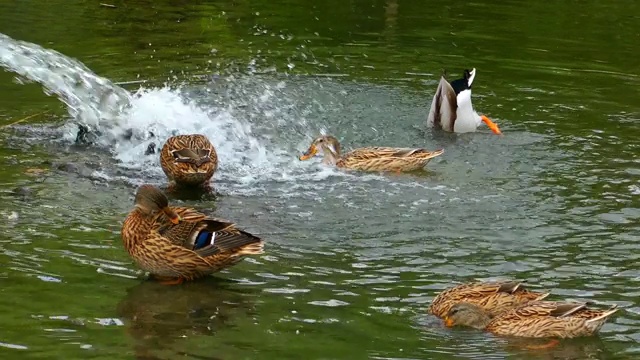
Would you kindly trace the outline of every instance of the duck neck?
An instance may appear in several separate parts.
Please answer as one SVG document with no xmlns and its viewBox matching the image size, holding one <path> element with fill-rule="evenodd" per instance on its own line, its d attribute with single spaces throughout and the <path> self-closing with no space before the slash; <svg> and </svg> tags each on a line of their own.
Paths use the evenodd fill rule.
<svg viewBox="0 0 640 360">
<path fill-rule="evenodd" d="M 339 155 L 335 154 L 332 152 L 328 150 L 324 152 L 324 154 L 323 163 L 329 165 L 336 165 L 337 162 L 339 158 Z"/>
<path fill-rule="evenodd" d="M 123 228 L 133 228 L 137 231 L 132 231 L 127 233 L 127 236 L 123 236 L 123 241 L 126 247 L 132 246 L 134 244 L 141 243 L 147 236 L 150 231 L 152 226 L 152 222 L 146 213 L 137 206 L 127 217 L 123 225 Z"/>
<path fill-rule="evenodd" d="M 464 317 L 460 323 L 467 326 L 477 329 L 481 330 L 485 329 L 490 322 L 491 322 L 491 318 L 488 313 L 479 307 L 474 307 L 469 311 L 465 312 Z"/>
<path fill-rule="evenodd" d="M 340 158 L 340 148 L 339 144 L 335 143 L 336 144 L 325 144 L 322 149 L 324 155 L 323 162 L 325 164 L 332 165 L 336 165 L 336 164 Z"/>
<path fill-rule="evenodd" d="M 472 322 L 472 327 L 481 330 L 485 329 L 487 326 L 491 321 L 491 319 L 488 314 L 484 313 L 482 313 L 477 315 L 477 317 L 473 323 Z"/>
</svg>

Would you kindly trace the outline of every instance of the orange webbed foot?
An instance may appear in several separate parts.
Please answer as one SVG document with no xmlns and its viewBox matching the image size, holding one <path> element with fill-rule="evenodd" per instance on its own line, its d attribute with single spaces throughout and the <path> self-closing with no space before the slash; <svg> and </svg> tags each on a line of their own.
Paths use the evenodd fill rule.
<svg viewBox="0 0 640 360">
<path fill-rule="evenodd" d="M 161 284 L 170 286 L 171 285 L 179 285 L 183 283 L 184 279 L 180 277 L 177 278 L 161 277 L 156 276 L 155 279 Z"/>
<path fill-rule="evenodd" d="M 560 341 L 556 339 L 552 339 L 547 343 L 539 345 L 530 345 L 526 346 L 526 349 L 531 350 L 539 350 L 552 348 L 556 346 L 560 343 Z"/>
</svg>

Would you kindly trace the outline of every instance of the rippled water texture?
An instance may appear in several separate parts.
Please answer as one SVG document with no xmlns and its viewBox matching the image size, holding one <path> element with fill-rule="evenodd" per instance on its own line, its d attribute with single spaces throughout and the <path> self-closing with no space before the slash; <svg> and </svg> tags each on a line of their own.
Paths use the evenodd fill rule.
<svg viewBox="0 0 640 360">
<path fill-rule="evenodd" d="M 428 1 L 311 2 L 223 1 L 215 2 L 114 2 L 109 6 L 74 0 L 0 3 L 0 74 L 1 182 L 0 222 L 1 356 L 5 358 L 215 359 L 506 359 L 635 359 L 640 351 L 638 204 L 640 170 L 637 159 L 640 110 L 639 106 L 639 5 L 631 2 L 477 2 L 445 5 Z M 213 140 L 220 158 L 220 170 L 214 177 L 217 199 L 175 200 L 235 221 L 267 241 L 266 253 L 208 279 L 173 288 L 143 280 L 122 247 L 118 231 L 139 183 L 166 183 L 156 157 L 142 155 L 151 141 L 159 145 L 174 133 L 202 132 Z M 553 349 L 533 352 L 525 348 L 534 341 L 499 338 L 475 331 L 449 330 L 425 311 L 435 293 L 457 282 L 514 277 L 562 298 L 620 305 L 621 309 L 594 338 L 565 341 Z M 301 162 L 296 158 L 320 132 L 336 135 L 346 148 L 370 145 L 445 148 L 445 154 L 431 162 L 425 172 L 402 175 L 344 173 L 321 165 L 319 161 Z M 477 68 L 473 97 L 475 108 L 498 122 L 505 135 L 499 138 L 483 127 L 478 133 L 457 136 L 426 131 L 424 121 L 442 69 L 454 76 L 471 67 Z M 92 146 L 74 146 L 78 123 L 90 126 Z"/>
</svg>

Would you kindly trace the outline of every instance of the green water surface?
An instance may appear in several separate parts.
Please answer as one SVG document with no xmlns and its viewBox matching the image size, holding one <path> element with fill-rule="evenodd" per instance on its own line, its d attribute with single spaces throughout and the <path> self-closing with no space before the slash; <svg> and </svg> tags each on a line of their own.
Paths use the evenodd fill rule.
<svg viewBox="0 0 640 360">
<path fill-rule="evenodd" d="M 0 1 L 0 33 L 62 52 L 128 90 L 182 85 L 185 95 L 206 106 L 230 106 L 237 118 L 251 124 L 254 138 L 268 153 L 249 181 L 245 169 L 260 160 L 222 151 L 218 199 L 185 202 L 234 221 L 267 241 L 266 253 L 208 279 L 172 288 L 136 278 L 136 268 L 121 245 L 119 231 L 136 189 L 127 178 L 163 183 L 157 172 L 122 171 L 109 151 L 80 149 L 53 140 L 60 135 L 48 130 L 68 121 L 67 108 L 54 96 L 45 96 L 40 85 L 15 81 L 13 73 L 0 72 L 0 126 L 46 111 L 15 126 L 2 128 L 0 156 L 0 357 L 4 359 L 582 359 L 636 359 L 640 350 L 640 258 L 638 137 L 640 133 L 640 5 L 633 1 L 502 1 L 447 2 L 414 0 L 360 1 L 143 1 L 103 0 L 114 7 L 79 0 Z M 503 277 L 529 281 L 531 287 L 551 290 L 555 299 L 589 300 L 604 306 L 615 303 L 622 308 L 594 338 L 565 341 L 551 350 L 526 351 L 527 341 L 499 338 L 475 331 L 446 329 L 425 311 L 435 293 L 457 282 Z M 445 155 L 429 164 L 429 173 L 396 176 L 343 176 L 323 170 L 318 164 L 297 164 L 296 156 L 320 130 L 338 135 L 346 147 L 377 145 L 444 147 Z M 492 136 L 487 130 L 459 137 L 425 132 L 425 118 L 441 71 L 455 75 L 472 66 L 478 69 L 474 90 L 474 107 L 499 122 L 505 137 Z M 64 170 L 67 163 L 82 164 L 84 173 Z M 30 175 L 34 168 L 47 170 L 46 175 Z M 95 174 L 109 172 L 109 181 Z"/>
</svg>

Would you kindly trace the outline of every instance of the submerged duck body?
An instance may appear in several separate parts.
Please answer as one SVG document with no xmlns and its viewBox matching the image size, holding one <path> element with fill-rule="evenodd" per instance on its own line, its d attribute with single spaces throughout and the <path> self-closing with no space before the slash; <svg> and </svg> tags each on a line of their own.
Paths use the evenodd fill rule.
<svg viewBox="0 0 640 360">
<path fill-rule="evenodd" d="M 471 87 L 476 75 L 476 68 L 470 70 L 465 70 L 462 78 L 454 80 L 450 83 L 442 76 L 435 93 L 427 120 L 427 126 L 437 129 L 441 129 L 448 132 L 462 133 L 475 132 L 480 125 L 484 123 L 496 134 L 501 134 L 500 127 L 484 115 L 479 115 L 473 108 L 471 100 Z"/>
</svg>

